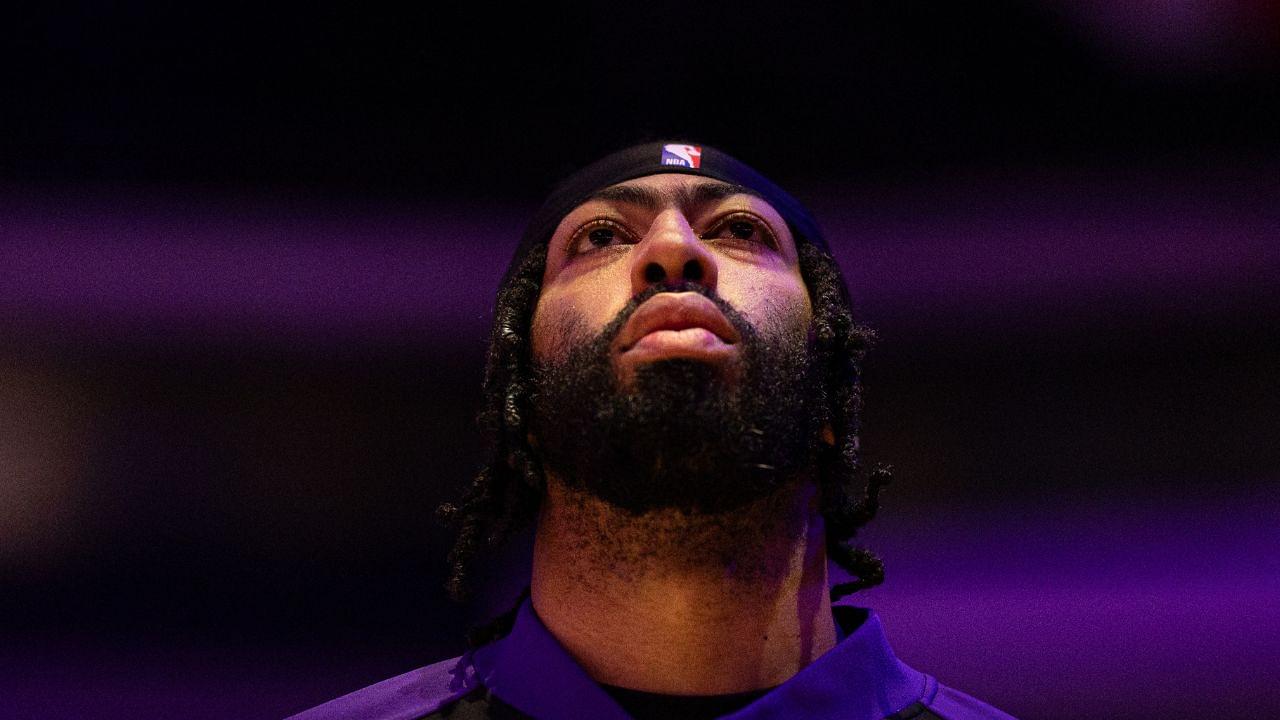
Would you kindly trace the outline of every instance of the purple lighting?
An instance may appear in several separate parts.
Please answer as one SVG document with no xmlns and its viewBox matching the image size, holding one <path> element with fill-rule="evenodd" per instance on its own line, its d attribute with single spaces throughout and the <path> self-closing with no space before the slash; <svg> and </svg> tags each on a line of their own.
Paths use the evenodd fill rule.
<svg viewBox="0 0 1280 720">
<path fill-rule="evenodd" d="M 43 198 L 0 196 L 0 336 L 0 473 L 11 551 L 0 553 L 0 568 L 17 612 L 0 651 L 0 717 L 280 717 L 456 652 L 459 615 L 445 608 L 437 577 L 445 543 L 426 518 L 432 506 L 474 473 L 472 414 L 493 295 L 530 208 L 492 203 L 323 204 L 296 200 L 201 199 L 158 194 Z M 1280 705 L 1270 670 L 1280 665 L 1280 580 L 1274 396 L 1274 320 L 1280 317 L 1280 174 L 1252 170 L 1140 178 L 1008 173 L 897 190 L 837 188 L 806 194 L 846 273 L 859 312 L 883 334 L 868 380 L 868 448 L 901 471 L 875 522 L 858 538 L 886 561 L 887 583 L 864 594 L 904 662 L 1023 718 L 1265 715 Z M 501 606 L 515 591 L 500 586 L 486 602 Z"/>
<path fill-rule="evenodd" d="M 62 332 L 93 337 L 166 332 L 342 342 L 356 338 L 425 344 L 460 331 L 483 338 L 491 299 L 524 221 L 526 209 L 478 205 L 340 209 L 282 204 L 250 211 L 177 199 L 67 200 L 32 203 L 0 199 L 6 221 L 0 233 L 6 252 L 0 260 L 0 316 L 27 329 L 55 326 Z M 1143 180 L 1144 187 L 1083 185 L 1050 179 L 1018 187 L 996 180 L 965 192 L 939 188 L 937 196 L 869 197 L 854 190 L 812 198 L 858 302 L 872 319 L 912 325 L 958 314 L 967 323 L 1012 314 L 1054 322 L 1045 309 L 1098 311 L 1098 304 L 1120 304 L 1119 310 L 1170 303 L 1187 312 L 1252 292 L 1280 270 L 1280 210 L 1264 199 L 1278 195 L 1275 182 L 1264 175 L 1241 177 L 1248 185 L 1240 195 L 1206 195 L 1199 187 Z"/>
</svg>

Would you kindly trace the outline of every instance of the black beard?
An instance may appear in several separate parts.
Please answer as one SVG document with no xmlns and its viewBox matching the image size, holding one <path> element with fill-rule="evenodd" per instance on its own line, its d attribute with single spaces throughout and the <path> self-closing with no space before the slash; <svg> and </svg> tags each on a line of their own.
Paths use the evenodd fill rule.
<svg viewBox="0 0 1280 720">
<path fill-rule="evenodd" d="M 534 367 L 534 432 L 542 464 L 570 488 L 586 492 L 624 510 L 637 514 L 656 509 L 675 508 L 699 514 L 721 514 L 762 498 L 814 467 L 823 419 L 824 396 L 812 357 L 809 329 L 783 318 L 762 333 L 727 303 L 699 284 L 657 285 L 635 297 L 593 341 L 571 326 L 559 328 L 568 353 L 562 360 Z M 675 358 L 638 365 L 630 389 L 621 390 L 609 347 L 638 306 L 658 292 L 696 291 L 714 302 L 739 332 L 739 380 L 734 386 L 725 381 L 726 369 L 695 359 Z"/>
</svg>

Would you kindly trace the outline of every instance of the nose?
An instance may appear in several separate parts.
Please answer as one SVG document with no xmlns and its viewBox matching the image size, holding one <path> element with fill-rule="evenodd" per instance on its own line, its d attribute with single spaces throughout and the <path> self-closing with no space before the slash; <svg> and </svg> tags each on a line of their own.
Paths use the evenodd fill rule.
<svg viewBox="0 0 1280 720">
<path fill-rule="evenodd" d="M 665 282 L 695 282 L 712 290 L 716 290 L 717 272 L 715 257 L 693 230 L 682 213 L 672 208 L 656 217 L 648 233 L 637 246 L 631 270 L 632 294 L 638 294 L 654 284 Z"/>
</svg>

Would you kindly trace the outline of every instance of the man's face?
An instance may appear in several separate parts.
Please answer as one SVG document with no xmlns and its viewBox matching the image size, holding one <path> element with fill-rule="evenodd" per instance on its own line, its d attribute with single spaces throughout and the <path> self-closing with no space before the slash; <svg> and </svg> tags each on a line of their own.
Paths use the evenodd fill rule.
<svg viewBox="0 0 1280 720">
<path fill-rule="evenodd" d="M 535 360 L 551 360 L 566 353 L 566 326 L 597 334 L 632 299 L 661 279 L 669 282 L 692 281 L 714 292 L 756 325 L 785 319 L 807 326 L 811 315 L 810 299 L 800 272 L 795 244 L 786 223 L 766 201 L 709 178 L 680 174 L 663 174 L 640 178 L 607 188 L 563 217 L 550 241 L 540 297 L 533 319 L 532 349 Z M 732 374 L 738 354 L 730 336 L 717 343 L 714 336 L 727 334 L 696 295 L 657 298 L 668 305 L 645 325 L 714 325 L 710 331 L 655 332 L 639 341 L 645 327 L 623 328 L 612 356 L 621 380 L 627 385 L 638 365 L 665 357 L 697 358 L 718 365 Z"/>
<path fill-rule="evenodd" d="M 534 368 L 534 439 L 548 469 L 566 482 L 633 512 L 670 506 L 712 513 L 732 509 L 776 488 L 810 465 L 818 431 L 821 391 L 812 369 L 809 334 L 811 307 L 793 239 L 784 221 L 768 203 L 729 184 L 690 175 L 666 174 L 637 179 L 607 188 L 566 215 L 551 237 L 541 295 L 531 324 Z"/>
</svg>

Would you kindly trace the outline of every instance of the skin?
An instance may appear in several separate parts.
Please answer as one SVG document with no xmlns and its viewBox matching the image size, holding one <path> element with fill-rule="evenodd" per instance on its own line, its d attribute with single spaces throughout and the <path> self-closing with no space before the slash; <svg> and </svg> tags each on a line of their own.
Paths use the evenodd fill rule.
<svg viewBox="0 0 1280 720">
<path fill-rule="evenodd" d="M 823 525 L 812 483 L 800 480 L 726 518 L 688 515 L 672 509 L 631 516 L 595 498 L 569 489 L 551 474 L 535 534 L 531 603 L 548 629 L 597 682 L 663 694 L 704 695 L 744 692 L 779 685 L 832 647 L 837 639 L 830 609 Z M 631 298 L 661 276 L 669 280 L 693 279 L 710 287 L 760 328 L 782 316 L 809 321 L 812 311 L 793 240 L 781 216 L 763 200 L 743 192 L 681 205 L 677 193 L 714 182 L 698 176 L 662 174 L 629 181 L 621 186 L 650 191 L 662 201 L 655 206 L 618 199 L 592 199 L 567 214 L 552 236 L 541 294 L 533 319 L 532 351 L 536 359 L 560 358 L 566 350 L 566 328 L 597 334 Z M 637 365 L 662 357 L 692 357 L 711 363 L 733 378 L 738 349 L 691 333 L 651 336 L 642 353 L 614 347 L 614 366 L 624 386 Z M 683 547 L 725 548 L 718 561 L 691 562 Z M 589 231 L 603 227 L 612 231 L 593 236 L 608 243 L 596 248 Z M 761 223 L 748 233 L 748 225 L 725 225 L 726 221 Z"/>
</svg>

